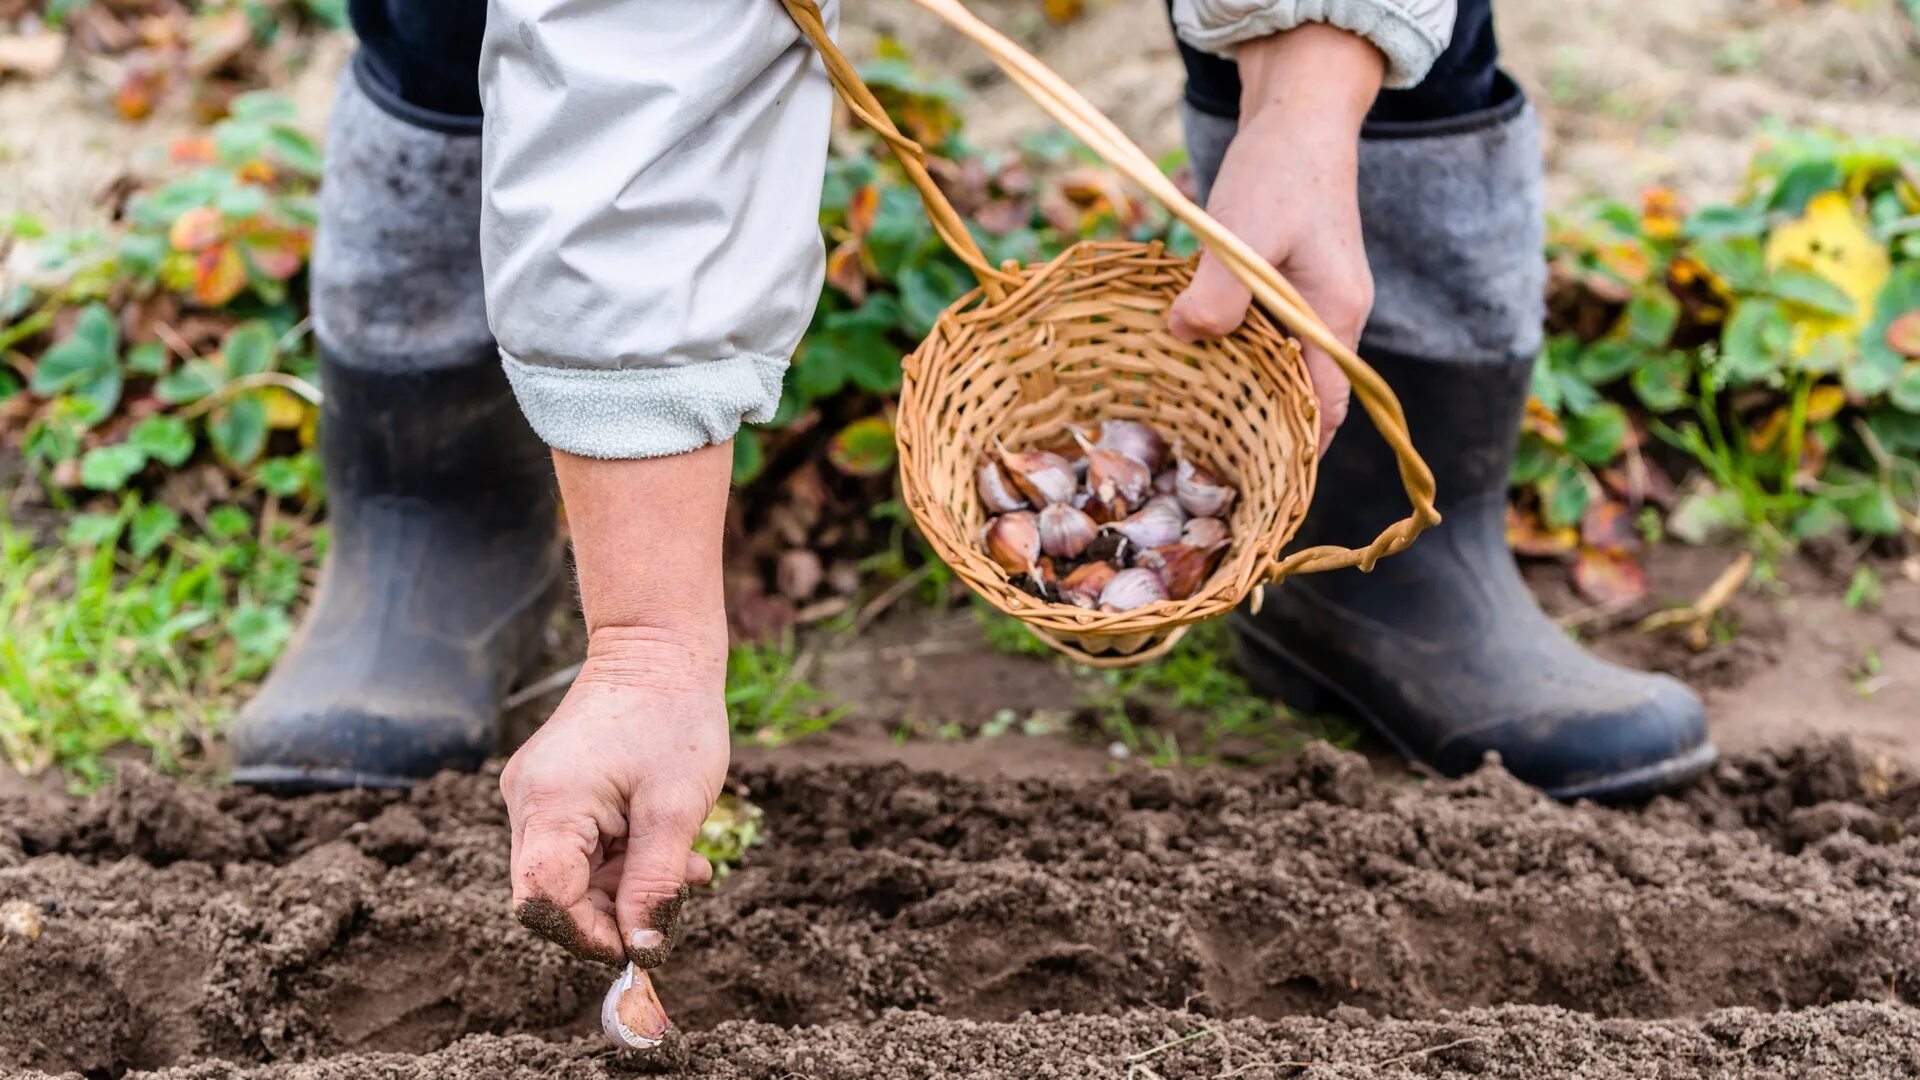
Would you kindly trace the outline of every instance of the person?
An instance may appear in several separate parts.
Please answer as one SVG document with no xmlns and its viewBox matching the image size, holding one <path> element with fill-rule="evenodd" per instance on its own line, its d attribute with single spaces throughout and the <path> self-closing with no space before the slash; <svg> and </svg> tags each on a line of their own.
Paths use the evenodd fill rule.
<svg viewBox="0 0 1920 1080">
<path fill-rule="evenodd" d="M 534 657 L 565 580 L 549 477 L 558 475 L 589 641 L 581 673 L 547 723 L 511 757 L 500 780 L 512 822 L 513 899 L 524 920 L 582 955 L 655 964 L 671 946 L 680 898 L 711 871 L 690 845 L 722 785 L 728 758 L 720 546 L 734 432 L 769 418 L 824 277 L 817 212 L 834 97 L 821 67 L 778 0 L 656 0 L 642 7 L 525 0 L 350 0 L 361 43 L 332 113 L 312 307 L 326 393 L 322 443 L 334 537 L 320 591 L 299 638 L 233 730 L 236 781 L 285 787 L 404 786 L 445 767 L 474 768 L 491 751 L 500 697 Z M 1405 405 L 1414 441 L 1435 471 L 1444 522 L 1368 575 L 1348 570 L 1290 581 L 1236 627 L 1247 674 L 1294 707 L 1357 716 L 1406 756 L 1457 774 L 1496 751 L 1515 774 L 1561 798 L 1634 796 L 1682 784 L 1715 760 L 1699 701 L 1677 682 L 1612 666 L 1579 649 L 1538 611 L 1503 542 L 1504 489 L 1542 326 L 1541 158 L 1535 117 L 1517 84 L 1500 70 L 1489 0 L 1170 0 L 1187 76 L 1183 113 L 1195 176 L 1210 212 L 1280 266 L 1334 330 L 1378 367 Z M 1296 542 L 1355 544 L 1405 512 L 1388 450 L 1363 416 L 1346 422 L 1346 383 L 1324 355 L 1307 354 L 1325 430 L 1318 496 Z M 1168 314 L 1171 331 L 1189 339 L 1230 332 L 1245 315 L 1248 291 L 1208 257 Z"/>
</svg>

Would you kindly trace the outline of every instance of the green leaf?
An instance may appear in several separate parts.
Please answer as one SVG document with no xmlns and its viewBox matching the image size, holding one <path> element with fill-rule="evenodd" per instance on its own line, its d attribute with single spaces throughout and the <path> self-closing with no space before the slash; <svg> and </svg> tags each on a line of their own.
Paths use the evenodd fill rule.
<svg viewBox="0 0 1920 1080">
<path fill-rule="evenodd" d="M 284 608 L 254 604 L 243 604 L 236 608 L 227 619 L 227 629 L 241 652 L 255 658 L 269 660 L 278 655 L 292 634 L 292 625 Z"/>
<path fill-rule="evenodd" d="M 1626 413 L 1620 406 L 1611 402 L 1605 402 L 1583 413 L 1570 414 L 1564 421 L 1567 434 L 1566 449 L 1581 460 L 1596 466 L 1608 464 L 1617 456 L 1624 443 L 1628 429 Z"/>
<path fill-rule="evenodd" d="M 1848 524 L 1846 516 L 1827 500 L 1818 500 L 1811 503 L 1794 516 L 1788 530 L 1790 536 L 1796 543 L 1815 538 L 1833 536 L 1845 530 Z"/>
<path fill-rule="evenodd" d="M 1728 381 L 1734 385 L 1743 385 L 1763 380 L 1783 369 L 1791 339 L 1791 326 L 1780 306 L 1771 300 L 1749 299 L 1738 304 L 1724 330 L 1721 353 L 1727 367 Z"/>
<path fill-rule="evenodd" d="M 1834 317 L 1847 317 L 1853 315 L 1856 309 L 1853 301 L 1841 288 L 1822 275 L 1799 267 L 1784 266 L 1773 272 L 1768 282 L 1768 290 L 1778 298 L 1794 305 Z"/>
<path fill-rule="evenodd" d="M 207 426 L 215 450 L 228 462 L 237 467 L 244 467 L 253 463 L 264 449 L 268 432 L 268 410 L 260 395 L 250 393 L 233 400 L 215 410 Z"/>
<path fill-rule="evenodd" d="M 1871 536 L 1890 536 L 1899 533 L 1901 525 L 1898 508 L 1891 492 L 1885 484 L 1874 484 L 1867 491 L 1838 500 L 1838 509 L 1858 533 Z"/>
<path fill-rule="evenodd" d="M 178 468 L 191 457 L 195 446 L 195 439 L 186 422 L 175 415 L 157 414 L 145 418 L 135 425 L 129 433 L 128 443 L 138 448 L 148 456 L 171 468 Z"/>
<path fill-rule="evenodd" d="M 1897 265 L 1876 299 L 1873 320 L 1860 336 L 1859 359 L 1845 371 L 1844 379 L 1847 389 L 1857 394 L 1872 397 L 1887 392 L 1905 369 L 1906 359 L 1888 342 L 1888 332 L 1895 320 L 1910 312 L 1920 311 L 1920 263 L 1907 262 Z"/>
<path fill-rule="evenodd" d="M 307 462 L 301 457 L 288 456 L 267 459 L 261 463 L 255 474 L 262 487 L 271 494 L 283 498 L 290 498 L 299 494 L 307 486 L 310 470 Z"/>
<path fill-rule="evenodd" d="M 829 442 L 827 453 L 829 461 L 839 471 L 848 476 L 868 477 L 883 474 L 892 467 L 895 457 L 894 427 L 885 417 L 874 416 L 855 420 L 839 431 Z"/>
<path fill-rule="evenodd" d="M 166 240 L 162 236 L 146 233 L 129 233 L 120 239 L 118 253 L 120 268 L 127 273 L 142 277 L 151 277 L 158 273 L 167 250 Z"/>
<path fill-rule="evenodd" d="M 1641 347 L 1632 342 L 1609 338 L 1597 341 L 1582 351 L 1578 363 L 1578 374 L 1588 383 L 1597 386 L 1609 384 L 1631 371 L 1644 354 Z"/>
<path fill-rule="evenodd" d="M 1562 458 L 1541 485 L 1543 521 L 1551 528 L 1573 527 L 1581 521 L 1589 504 L 1591 493 L 1586 472 L 1578 463 L 1570 458 Z"/>
<path fill-rule="evenodd" d="M 228 504 L 215 507 L 207 514 L 207 532 L 216 539 L 226 540 L 245 535 L 251 532 L 253 525 L 250 515 L 242 508 Z"/>
<path fill-rule="evenodd" d="M 1758 291 L 1767 279 L 1762 250 L 1758 241 L 1748 236 L 1731 236 L 1701 242 L 1690 250 L 1695 258 L 1713 274 L 1718 277 L 1734 292 L 1743 294 Z"/>
<path fill-rule="evenodd" d="M 76 410 L 76 418 L 87 427 L 98 424 L 112 415 L 120 399 L 123 383 L 122 376 L 117 365 L 110 365 L 90 380 L 69 390 L 69 397 L 79 406 Z"/>
<path fill-rule="evenodd" d="M 118 516 L 111 514 L 87 513 L 78 515 L 69 523 L 64 535 L 64 543 L 72 547 L 89 548 L 103 546 L 117 541 L 122 525 Z"/>
<path fill-rule="evenodd" d="M 1528 486 L 1544 478 L 1560 456 L 1560 452 L 1535 434 L 1527 433 L 1522 435 L 1517 449 L 1513 467 L 1510 473 L 1510 485 L 1517 487 Z"/>
<path fill-rule="evenodd" d="M 221 349 L 229 375 L 236 378 L 262 373 L 270 369 L 273 365 L 276 336 L 263 320 L 252 320 L 241 324 L 227 335 Z"/>
<path fill-rule="evenodd" d="M 1753 208 L 1726 206 L 1709 206 L 1692 213 L 1682 225 L 1682 235 L 1695 240 L 1710 240 L 1760 237 L 1766 230 L 1766 216 Z"/>
<path fill-rule="evenodd" d="M 288 98 L 270 91 L 253 91 L 236 96 L 230 104 L 229 109 L 232 119 L 244 121 L 279 122 L 292 122 L 298 118 L 297 106 Z"/>
<path fill-rule="evenodd" d="M 222 191 L 216 200 L 216 206 L 227 219 L 236 220 L 253 217 L 264 211 L 267 200 L 265 190 L 255 184 L 237 183 Z"/>
<path fill-rule="evenodd" d="M 758 476 L 764 466 L 763 449 L 759 433 L 743 427 L 734 438 L 731 483 L 737 487 L 747 486 Z"/>
<path fill-rule="evenodd" d="M 169 404 L 183 404 L 199 400 L 213 393 L 227 382 L 227 369 L 209 360 L 203 358 L 190 361 L 159 379 L 154 386 L 155 397 Z"/>
<path fill-rule="evenodd" d="M 1710 543 L 1725 537 L 1735 530 L 1743 520 L 1743 511 L 1738 494 L 1705 486 L 1682 498 L 1669 516 L 1666 525 L 1668 534 L 1686 543 L 1698 546 Z"/>
<path fill-rule="evenodd" d="M 276 126 L 269 132 L 267 144 L 273 158 L 286 167 L 308 177 L 318 177 L 323 170 L 323 159 L 321 153 L 312 140 L 302 133 L 283 126 Z"/>
<path fill-rule="evenodd" d="M 1807 203 L 1817 194 L 1842 187 L 1844 180 L 1839 164 L 1832 160 L 1825 159 L 1804 162 L 1791 168 L 1781 176 L 1768 203 L 1768 210 L 1781 211 L 1797 217 L 1803 214 Z"/>
<path fill-rule="evenodd" d="M 1636 396 L 1647 409 L 1655 413 L 1669 412 L 1682 408 L 1688 403 L 1691 374 L 1689 366 L 1689 354 L 1675 350 L 1652 358 L 1633 370 L 1630 382 Z"/>
<path fill-rule="evenodd" d="M 80 462 L 80 480 L 83 485 L 93 490 L 108 491 L 119 490 L 146 465 L 148 458 L 146 453 L 138 447 L 124 443 L 93 448 L 84 454 Z"/>
<path fill-rule="evenodd" d="M 134 514 L 129 523 L 129 548 L 136 557 L 144 558 L 152 554 L 169 538 L 177 532 L 181 521 L 179 514 L 170 507 L 158 503 L 143 507 Z"/>
<path fill-rule="evenodd" d="M 266 123 L 246 121 L 235 117 L 216 125 L 212 134 L 219 160 L 230 166 L 239 166 L 262 155 L 271 131 Z"/>
<path fill-rule="evenodd" d="M 1680 313 L 1678 301 L 1662 287 L 1656 291 L 1641 292 L 1630 301 L 1622 317 L 1627 339 L 1649 348 L 1665 348 L 1677 325 Z"/>
<path fill-rule="evenodd" d="M 118 330 L 111 313 L 104 304 L 94 302 L 83 308 L 70 335 L 47 350 L 37 365 L 29 385 L 35 394 L 48 397 L 94 383 L 110 371 L 116 375 L 114 396 L 117 400 L 117 368 Z"/>
<path fill-rule="evenodd" d="M 128 351 L 126 359 L 126 367 L 129 373 L 138 375 L 159 376 L 164 372 L 168 356 L 167 348 L 156 342 L 149 342 L 135 346 Z"/>
</svg>

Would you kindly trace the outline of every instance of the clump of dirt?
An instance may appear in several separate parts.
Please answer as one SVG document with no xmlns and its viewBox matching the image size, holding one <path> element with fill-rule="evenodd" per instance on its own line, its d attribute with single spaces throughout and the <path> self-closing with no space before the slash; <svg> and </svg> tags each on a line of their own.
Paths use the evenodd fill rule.
<svg viewBox="0 0 1920 1080">
<path fill-rule="evenodd" d="M 696 1076 L 916 1076 L 957 1059 L 1005 1076 L 1125 1074 L 1130 1053 L 1160 1076 L 1212 1075 L 1264 1061 L 1303 1062 L 1306 1076 L 1521 1076 L 1578 1056 L 1595 1076 L 1632 1075 L 1651 1058 L 1674 1063 L 1672 1075 L 1915 1075 L 1920 1016 L 1920 780 L 1870 769 L 1847 746 L 1733 760 L 1689 795 L 1633 809 L 1553 805 L 1494 767 L 1445 785 L 1379 784 L 1362 758 L 1320 747 L 1261 773 L 1127 773 L 1108 779 L 972 779 L 878 764 L 749 769 L 739 779 L 766 811 L 770 840 L 719 890 L 689 905 L 682 944 L 657 981 L 686 1036 L 662 1059 L 613 1054 L 588 1037 L 609 972 L 531 938 L 507 911 L 505 823 L 491 777 L 443 777 L 407 795 L 348 793 L 278 802 L 258 794 L 181 789 L 135 770 L 88 803 L 35 794 L 0 800 L 0 901 L 28 899 L 45 912 L 43 934 L 0 944 L 0 1061 L 100 1076 L 181 1065 L 185 1075 L 231 1075 L 213 1060 L 268 1066 L 257 1075 L 589 1075 L 683 1068 Z"/>
</svg>

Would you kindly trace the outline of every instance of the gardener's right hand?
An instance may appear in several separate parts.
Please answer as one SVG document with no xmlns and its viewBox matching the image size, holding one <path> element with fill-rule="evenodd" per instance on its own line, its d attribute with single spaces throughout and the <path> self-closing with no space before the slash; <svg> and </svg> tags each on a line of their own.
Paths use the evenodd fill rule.
<svg viewBox="0 0 1920 1080">
<path fill-rule="evenodd" d="M 663 961 L 675 942 L 679 910 L 689 887 L 711 881 L 712 867 L 691 847 L 724 782 L 730 752 L 724 700 L 725 651 L 626 628 L 604 627 L 593 633 L 581 672 L 552 718 L 512 757 L 500 779 L 512 826 L 511 880 L 514 911 L 521 922 L 585 959 L 652 967 Z"/>
</svg>

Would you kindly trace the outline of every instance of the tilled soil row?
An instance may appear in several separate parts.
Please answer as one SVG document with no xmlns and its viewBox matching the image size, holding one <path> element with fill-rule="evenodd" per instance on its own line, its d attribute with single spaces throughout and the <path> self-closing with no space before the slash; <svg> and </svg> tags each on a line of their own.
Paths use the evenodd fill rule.
<svg viewBox="0 0 1920 1080">
<path fill-rule="evenodd" d="M 1690 796 L 1631 811 L 1554 806 L 1493 768 L 1457 783 L 1389 788 L 1375 784 L 1362 758 L 1321 748 L 1267 774 L 1129 774 L 1104 781 L 972 781 L 878 765 L 761 772 L 742 779 L 767 812 L 771 838 L 719 892 L 694 904 L 679 950 L 658 981 L 704 1075 L 780 1075 L 772 1061 L 805 1075 L 846 1075 L 862 1059 L 923 1066 L 1007 1044 L 1030 1056 L 1007 1068 L 1080 1062 L 1111 1076 L 1114 1057 L 1157 1045 L 1155 1032 L 1237 1021 L 1180 1053 L 1374 1065 L 1452 1026 L 1497 1030 L 1510 1021 L 1564 1052 L 1629 1063 L 1663 1039 L 1708 1074 L 1752 1050 L 1863 1063 L 1881 1035 L 1913 1030 L 1920 977 L 1920 786 L 1838 746 L 1730 763 Z M 39 904 L 45 932 L 0 945 L 0 1062 L 102 1075 L 206 1060 L 289 1063 L 378 1050 L 429 1054 L 470 1033 L 489 1033 L 424 1059 L 451 1073 L 516 1075 L 553 1058 L 626 1067 L 583 1044 L 548 1043 L 587 1030 L 610 973 L 531 939 L 505 911 L 506 827 L 490 777 L 443 777 L 405 797 L 358 792 L 282 802 L 248 793 L 187 790 L 134 771 L 100 799 L 0 802 L 0 898 Z M 1608 1025 L 1603 1017 L 1684 1018 L 1725 1006 L 1806 1010 L 1784 1018 L 1737 1012 L 1694 1023 Z M 1514 1065 L 1505 1036 L 1466 1043 L 1453 1058 Z M 363 1059 L 329 1075 L 412 1075 L 403 1059 Z M 1434 1022 L 1367 1026 L 1352 1009 Z M 1044 1009 L 1075 1015 L 980 1028 Z M 1886 1009 L 1829 1010 L 1834 1001 L 1892 1002 Z M 1471 1011 L 1515 1003 L 1557 1010 Z M 786 1029 L 834 1023 L 823 1035 Z"/>
<path fill-rule="evenodd" d="M 1187 1013 L 1150 1009 L 1111 1016 L 1044 1014 L 997 1024 L 908 1012 L 890 1012 L 875 1021 L 795 1028 L 731 1021 L 643 1053 L 617 1051 L 591 1038 L 556 1043 L 529 1036 L 475 1035 L 427 1055 L 353 1054 L 316 1062 L 249 1067 L 204 1064 L 135 1075 L 163 1080 L 434 1080 L 526 1080 L 559 1076 L 589 1080 L 667 1074 L 698 1080 L 917 1080 L 961 1076 L 982 1080 L 1153 1080 L 1293 1077 L 1321 1080 L 1604 1078 L 1608 1080 L 1895 1080 L 1920 1076 L 1920 1012 L 1896 1006 L 1854 1003 L 1774 1015 L 1747 1009 L 1717 1011 L 1698 1021 L 1607 1021 L 1550 1007 L 1512 1006 L 1447 1014 L 1432 1021 L 1380 1020 L 1350 1009 L 1327 1018 L 1212 1021 Z"/>
</svg>

